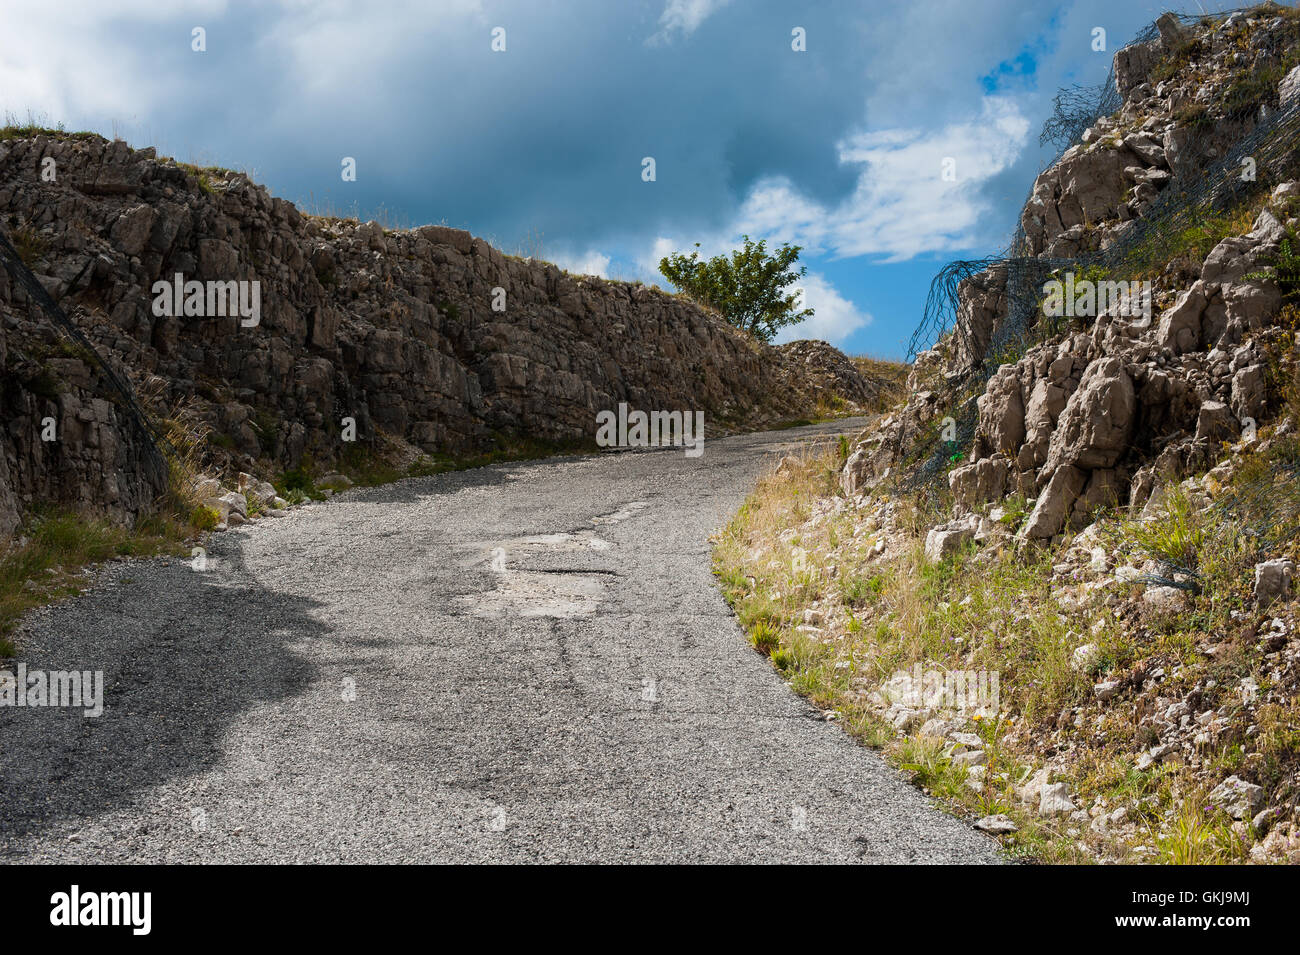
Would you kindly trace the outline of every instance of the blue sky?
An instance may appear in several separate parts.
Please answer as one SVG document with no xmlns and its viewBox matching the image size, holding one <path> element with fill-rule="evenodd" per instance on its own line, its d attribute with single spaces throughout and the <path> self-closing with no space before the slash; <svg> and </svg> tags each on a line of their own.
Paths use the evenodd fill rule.
<svg viewBox="0 0 1300 955">
<path fill-rule="evenodd" d="M 1036 140 L 1058 86 L 1103 81 L 1114 51 L 1165 8 L 1142 0 L 1091 0 L 1058 4 L 1005 0 L 770 0 L 427 0 L 386 3 L 368 0 L 159 3 L 149 0 L 67 0 L 52 17 L 47 0 L 6 0 L 0 39 L 0 111 L 121 137 L 185 161 L 235 167 L 310 211 L 385 215 L 397 226 L 441 222 L 487 237 L 507 251 L 541 255 L 573 270 L 656 282 L 659 257 L 699 242 L 709 254 L 728 250 L 745 234 L 804 245 L 804 295 L 818 316 L 785 337 L 822 337 L 852 353 L 902 358 L 935 272 L 948 260 L 992 254 L 1005 245 L 1033 178 L 1051 156 Z M 343 156 L 357 159 L 357 182 L 340 179 Z M 206 30 L 206 52 L 192 51 L 192 28 Z M 655 158 L 656 181 L 642 181 L 642 159 Z M 1193 0 L 1190 10 L 1219 10 L 1234 4 Z M 1106 30 L 1106 51 L 1092 50 L 1096 27 Z M 505 51 L 492 50 L 492 30 L 505 30 Z M 792 50 L 794 28 L 805 31 L 806 51 Z M 942 178 L 944 159 L 953 159 L 954 180 Z"/>
</svg>

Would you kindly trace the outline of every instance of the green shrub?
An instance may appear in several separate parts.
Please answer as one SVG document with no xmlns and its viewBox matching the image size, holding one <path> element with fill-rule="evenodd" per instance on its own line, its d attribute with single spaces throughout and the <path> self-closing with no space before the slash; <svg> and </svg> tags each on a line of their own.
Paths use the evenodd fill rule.
<svg viewBox="0 0 1300 955">
<path fill-rule="evenodd" d="M 202 531 L 213 530 L 220 522 L 220 513 L 214 508 L 205 505 L 201 505 L 194 508 L 190 517 L 190 523 L 196 529 Z"/>
<path fill-rule="evenodd" d="M 799 308 L 803 303 L 801 293 L 786 291 L 806 273 L 806 267 L 793 268 L 801 248 L 786 244 L 769 254 L 764 240 L 754 241 L 745 234 L 742 249 L 701 261 L 698 251 L 661 258 L 659 270 L 674 286 L 694 301 L 721 314 L 727 322 L 748 332 L 762 341 L 769 341 L 783 327 L 799 323 L 815 314 L 811 308 Z"/>
<path fill-rule="evenodd" d="M 850 607 L 862 607 L 876 599 L 883 593 L 885 586 L 885 581 L 883 577 L 877 574 L 867 578 L 855 575 L 845 578 L 841 585 L 841 597 L 844 604 Z"/>
</svg>

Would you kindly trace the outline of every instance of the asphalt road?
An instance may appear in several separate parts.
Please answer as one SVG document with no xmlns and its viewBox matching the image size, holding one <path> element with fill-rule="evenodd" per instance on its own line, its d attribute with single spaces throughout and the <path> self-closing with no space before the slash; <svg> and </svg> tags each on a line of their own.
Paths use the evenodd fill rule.
<svg viewBox="0 0 1300 955">
<path fill-rule="evenodd" d="M 699 459 L 669 450 L 503 465 L 345 494 L 211 539 L 206 570 L 180 559 L 113 563 L 91 593 L 36 614 L 21 642 L 27 667 L 105 671 L 104 713 L 0 707 L 0 860 L 11 862 L 997 862 L 992 841 L 938 810 L 901 776 L 796 697 L 745 640 L 711 579 L 707 536 L 730 518 L 773 453 L 840 425 L 710 440 Z"/>
</svg>

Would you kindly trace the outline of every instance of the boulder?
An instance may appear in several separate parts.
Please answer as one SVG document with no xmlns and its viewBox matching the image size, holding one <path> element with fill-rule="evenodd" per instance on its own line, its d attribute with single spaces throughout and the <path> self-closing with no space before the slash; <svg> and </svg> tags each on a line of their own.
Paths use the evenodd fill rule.
<svg viewBox="0 0 1300 955">
<path fill-rule="evenodd" d="M 1122 683 L 1118 680 L 1110 680 L 1095 684 L 1093 688 L 1094 695 L 1097 700 L 1103 702 L 1107 701 L 1118 695 Z"/>
<path fill-rule="evenodd" d="M 1265 280 L 1240 283 L 1223 288 L 1222 296 L 1226 307 L 1227 322 L 1243 330 L 1255 330 L 1265 327 L 1278 312 L 1282 303 L 1282 294 L 1275 282 Z"/>
<path fill-rule="evenodd" d="M 1198 416 L 1195 435 L 1196 440 L 1217 443 L 1234 439 L 1240 429 L 1237 420 L 1227 405 L 1218 401 L 1207 401 L 1202 403 Z"/>
<path fill-rule="evenodd" d="M 262 504 L 270 504 L 276 500 L 277 494 L 275 487 L 267 481 L 258 481 L 249 489 L 248 496 Z"/>
<path fill-rule="evenodd" d="M 1263 364 L 1251 364 L 1236 371 L 1232 377 L 1230 402 L 1233 411 L 1240 419 L 1249 418 L 1258 419 L 1265 410 L 1267 395 L 1267 370 Z"/>
<path fill-rule="evenodd" d="M 1211 251 L 1202 265 L 1200 276 L 1202 283 L 1230 283 L 1238 281 L 1242 276 L 1256 267 L 1252 254 L 1255 244 L 1248 236 L 1230 236 L 1220 241 Z"/>
<path fill-rule="evenodd" d="M 973 539 L 978 528 L 978 521 L 966 519 L 937 526 L 928 531 L 925 544 L 925 557 L 932 562 L 938 562 L 958 552 L 962 546 Z"/>
<path fill-rule="evenodd" d="M 1134 424 L 1136 397 L 1132 381 L 1118 357 L 1097 358 L 1086 369 L 1078 388 L 1070 398 L 1061 416 L 1052 439 L 1046 466 L 1050 473 L 1066 465 L 1089 469 L 1113 467 L 1126 449 Z"/>
<path fill-rule="evenodd" d="M 1026 539 L 1049 539 L 1061 531 L 1070 515 L 1075 500 L 1083 490 L 1087 477 L 1085 472 L 1074 466 L 1066 465 L 1056 469 L 1047 486 L 1039 497 L 1022 533 Z"/>
<path fill-rule="evenodd" d="M 841 488 L 846 496 L 851 499 L 867 490 L 880 477 L 873 463 L 880 452 L 879 446 L 874 445 L 860 444 L 850 453 L 841 472 L 840 479 Z"/>
<path fill-rule="evenodd" d="M 953 470 L 949 474 L 949 484 L 959 509 L 968 510 L 980 504 L 1000 499 L 1006 494 L 1010 472 L 1009 463 L 1005 457 L 999 454 Z"/>
<path fill-rule="evenodd" d="M 1022 802 L 1032 804 L 1040 801 L 1042 787 L 1047 784 L 1051 773 L 1048 769 L 1044 768 L 1036 771 L 1029 776 L 1028 772 L 1014 788 L 1016 798 Z"/>
<path fill-rule="evenodd" d="M 1043 377 L 1035 382 L 1025 414 L 1025 443 L 1021 448 L 1016 462 L 1022 470 L 1030 470 L 1043 464 L 1047 459 L 1056 425 L 1067 404 L 1067 396 L 1064 383 L 1053 382 Z"/>
<path fill-rule="evenodd" d="M 247 518 L 247 500 L 244 495 L 237 492 L 230 492 L 215 499 L 225 504 L 225 509 L 228 514 L 237 515 L 241 518 Z"/>
<path fill-rule="evenodd" d="M 1155 339 L 1159 346 L 1176 354 L 1180 354 L 1197 350 L 1200 346 L 1202 326 L 1201 319 L 1207 304 L 1207 288 L 1205 282 L 1199 280 L 1178 297 L 1173 305 L 1162 314 Z"/>
<path fill-rule="evenodd" d="M 1131 134 L 1124 139 L 1124 145 L 1141 159 L 1148 166 L 1157 166 L 1165 164 L 1165 153 L 1163 145 L 1144 133 L 1137 132 Z"/>
<path fill-rule="evenodd" d="M 1208 799 L 1210 803 L 1223 809 L 1234 819 L 1249 819 L 1262 808 L 1265 796 L 1263 788 L 1233 775 L 1224 780 L 1210 792 Z"/>
<path fill-rule="evenodd" d="M 218 514 L 218 524 L 227 524 L 230 511 L 230 504 L 225 500 L 224 496 L 214 496 L 202 500 L 201 506 L 209 508 Z"/>
<path fill-rule="evenodd" d="M 1042 785 L 1039 794 L 1039 814 L 1050 816 L 1074 811 L 1076 807 L 1074 802 L 1070 796 L 1068 784 L 1062 783 L 1046 783 Z"/>
<path fill-rule="evenodd" d="M 1265 609 L 1279 600 L 1289 599 L 1295 574 L 1295 563 L 1288 559 L 1275 559 L 1260 563 L 1255 567 L 1254 594 L 1257 606 L 1261 609 Z"/>
<path fill-rule="evenodd" d="M 1145 608 L 1160 613 L 1175 613 L 1185 611 L 1188 606 L 1188 599 L 1187 592 L 1177 587 L 1156 585 L 1148 587 L 1143 594 L 1142 601 Z"/>
</svg>

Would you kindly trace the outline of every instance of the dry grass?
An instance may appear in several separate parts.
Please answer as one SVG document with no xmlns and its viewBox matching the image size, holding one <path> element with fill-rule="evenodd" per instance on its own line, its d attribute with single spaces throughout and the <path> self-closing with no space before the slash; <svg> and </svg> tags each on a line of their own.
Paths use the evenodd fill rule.
<svg viewBox="0 0 1300 955">
<path fill-rule="evenodd" d="M 180 543 L 189 537 L 188 525 L 168 515 L 157 515 L 139 521 L 134 529 L 128 529 L 97 518 L 82 518 L 68 512 L 53 512 L 32 517 L 20 533 L 19 543 L 0 559 L 0 658 L 13 656 L 17 650 L 9 638 L 20 619 L 28 610 L 80 592 L 87 582 L 86 567 L 119 556 L 145 556 L 166 553 L 184 553 Z"/>
<path fill-rule="evenodd" d="M 1190 792 L 1201 791 L 1208 777 L 1235 772 L 1242 757 L 1229 731 L 1199 769 L 1177 763 L 1134 769 L 1136 752 L 1148 745 L 1138 700 L 1101 704 L 1093 698 L 1094 683 L 1143 669 L 1181 670 L 1179 681 L 1159 684 L 1143 697 L 1186 693 L 1215 674 L 1222 689 L 1203 695 L 1201 706 L 1229 713 L 1237 680 L 1261 666 L 1260 651 L 1241 643 L 1234 656 L 1213 659 L 1199 652 L 1207 631 L 1226 633 L 1249 626 L 1230 615 L 1248 597 L 1250 568 L 1233 554 L 1197 554 L 1197 543 L 1224 536 L 1213 515 L 1168 497 L 1182 520 L 1143 527 L 1116 513 L 1103 517 L 1097 532 L 1119 559 L 1139 562 L 1153 552 L 1194 560 L 1206 580 L 1190 611 L 1150 623 L 1137 609 L 1143 585 L 1109 585 L 1119 603 L 1074 599 L 1083 592 L 1053 573 L 1073 544 L 1068 536 L 1057 549 L 972 547 L 936 564 L 924 558 L 924 530 L 943 518 L 940 510 L 895 497 L 887 526 L 882 526 L 879 499 L 857 512 L 839 496 L 837 477 L 847 448 L 823 444 L 807 448 L 767 474 L 714 543 L 715 575 L 750 639 L 794 689 L 822 709 L 835 711 L 843 728 L 912 774 L 916 782 L 962 814 L 1007 813 L 1021 829 L 1003 840 L 1010 852 L 1043 861 L 1243 861 L 1249 842 L 1229 832 L 1223 819 L 1198 804 L 1183 809 Z M 1001 711 L 996 719 L 967 719 L 966 730 L 982 737 L 988 769 L 979 784 L 936 741 L 890 727 L 875 691 L 893 675 L 920 663 L 926 669 L 999 673 Z M 1043 761 L 1043 752 L 1068 753 L 1066 779 L 1079 805 L 1131 806 L 1130 824 L 1124 835 L 1090 830 L 1087 823 L 1042 816 L 1016 798 L 1015 785 Z M 1268 787 L 1289 779 L 1300 756 L 1291 710 L 1267 709 L 1258 713 L 1257 780 Z M 1090 665 L 1074 667 L 1072 653 L 1086 642 L 1097 646 Z"/>
<path fill-rule="evenodd" d="M 10 549 L 0 559 L 0 658 L 13 656 L 17 651 L 10 637 L 22 616 L 31 609 L 80 592 L 89 578 L 88 570 L 92 565 L 117 557 L 185 553 L 185 546 L 198 531 L 211 529 L 216 514 L 200 506 L 196 488 L 209 433 L 190 400 L 164 408 L 162 379 L 150 379 L 136 392 L 142 405 L 151 415 L 165 437 L 163 452 L 169 467 L 169 490 L 153 514 L 140 518 L 133 527 L 123 527 L 100 518 L 67 511 L 38 511 L 24 525 Z"/>
<path fill-rule="evenodd" d="M 192 396 L 171 402 L 165 399 L 166 380 L 152 375 L 137 390 L 137 399 L 162 434 L 163 440 L 161 448 L 169 468 L 168 506 L 177 514 L 189 515 L 202 503 L 196 489 L 203 473 L 212 429 L 202 418 L 196 401 Z"/>
<path fill-rule="evenodd" d="M 881 393 L 876 403 L 870 410 L 874 412 L 883 412 L 902 402 L 907 394 L 907 382 L 912 365 L 900 362 L 864 355 L 848 356 L 854 364 L 865 377 L 881 385 Z"/>
</svg>

